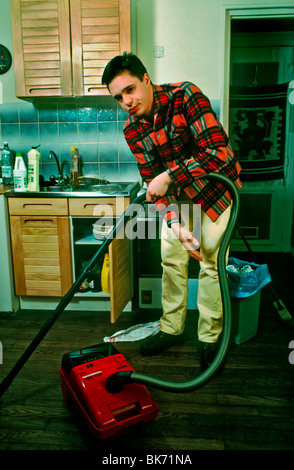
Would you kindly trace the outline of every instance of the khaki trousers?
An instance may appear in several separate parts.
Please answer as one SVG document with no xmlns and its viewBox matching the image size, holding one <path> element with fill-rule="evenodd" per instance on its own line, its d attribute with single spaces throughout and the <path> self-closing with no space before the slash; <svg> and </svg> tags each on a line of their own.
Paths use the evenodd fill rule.
<svg viewBox="0 0 294 470">
<path fill-rule="evenodd" d="M 230 207 L 214 222 L 203 212 L 201 212 L 201 243 L 200 250 L 203 260 L 200 264 L 200 268 L 197 298 L 197 304 L 199 312 L 198 337 L 200 341 L 211 343 L 216 342 L 222 330 L 222 304 L 217 265 L 217 259 L 219 248 L 229 221 L 231 208 Z M 190 257 L 189 253 L 175 236 L 164 220 L 162 227 L 161 250 L 163 274 L 162 279 L 162 300 L 163 314 L 160 320 L 161 330 L 166 333 L 177 335 L 183 333 L 187 310 L 188 276 L 188 265 Z M 184 220 L 192 232 L 191 221 Z M 192 201 L 185 199 L 185 204 L 189 203 L 192 207 Z M 184 201 L 178 201 L 179 205 Z"/>
</svg>

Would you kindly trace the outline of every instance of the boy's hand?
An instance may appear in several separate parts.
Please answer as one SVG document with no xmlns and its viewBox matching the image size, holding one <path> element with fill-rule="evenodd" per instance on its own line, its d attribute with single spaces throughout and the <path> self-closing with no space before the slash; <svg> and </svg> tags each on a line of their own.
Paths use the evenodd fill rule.
<svg viewBox="0 0 294 470">
<path fill-rule="evenodd" d="M 168 189 L 168 188 L 172 181 L 170 177 L 167 172 L 164 172 L 158 175 L 149 183 L 146 195 L 146 199 L 148 202 L 157 200 L 158 198 L 163 197 L 166 193 Z"/>
<path fill-rule="evenodd" d="M 198 240 L 194 237 L 190 231 L 182 227 L 181 227 L 180 223 L 175 222 L 177 223 L 172 223 L 171 227 L 174 233 L 182 244 L 186 250 L 188 250 L 191 257 L 199 261 L 202 261 L 203 259 L 199 251 L 197 251 L 200 245 Z"/>
</svg>

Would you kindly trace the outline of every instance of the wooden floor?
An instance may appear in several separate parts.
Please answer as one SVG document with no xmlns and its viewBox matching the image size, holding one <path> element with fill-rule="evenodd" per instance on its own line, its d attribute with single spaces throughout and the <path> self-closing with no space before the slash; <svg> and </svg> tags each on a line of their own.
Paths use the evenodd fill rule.
<svg viewBox="0 0 294 470">
<path fill-rule="evenodd" d="M 149 388 L 151 394 L 160 407 L 158 417 L 131 435 L 108 441 L 93 440 L 70 407 L 63 400 L 60 387 L 59 372 L 62 355 L 75 349 L 101 342 L 105 336 L 138 323 L 155 319 L 158 315 L 148 316 L 144 313 L 125 313 L 115 325 L 109 324 L 109 312 L 64 312 L 36 350 L 0 400 L 0 450 L 94 450 L 98 453 L 126 454 L 134 450 L 162 451 L 201 450 L 266 450 L 294 450 L 294 365 L 289 362 L 289 342 L 294 339 L 294 329 L 285 328 L 273 307 L 273 298 L 267 286 L 262 291 L 258 334 L 251 340 L 241 345 L 232 344 L 225 366 L 211 381 L 202 388 L 193 392 L 177 394 Z M 139 356 L 139 343 L 119 343 L 118 348 L 127 358 L 136 371 L 180 381 L 189 379 L 200 373 L 196 336 L 196 312 L 189 312 L 186 325 L 186 340 L 183 345 L 174 347 L 157 357 L 146 358 Z M 49 312 L 23 311 L 14 315 L 0 314 L 0 339 L 3 349 L 3 362 L 0 366 L 0 381 L 4 378 L 48 317 Z M 260 254 L 260 262 L 267 262 L 271 273 L 275 289 L 292 314 L 294 313 L 293 257 L 285 254 Z M 249 254 L 244 253 L 239 258 L 251 261 Z"/>
</svg>

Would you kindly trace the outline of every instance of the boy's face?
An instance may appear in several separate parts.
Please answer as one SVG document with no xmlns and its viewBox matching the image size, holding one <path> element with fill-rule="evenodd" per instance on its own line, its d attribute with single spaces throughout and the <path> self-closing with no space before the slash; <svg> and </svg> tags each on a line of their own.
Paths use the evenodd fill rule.
<svg viewBox="0 0 294 470">
<path fill-rule="evenodd" d="M 153 89 L 149 75 L 145 72 L 142 83 L 139 78 L 130 74 L 127 70 L 118 75 L 110 82 L 108 87 L 111 94 L 114 98 L 122 107 L 128 113 L 137 117 L 144 117 L 150 120 L 153 116 L 152 110 L 153 106 Z"/>
</svg>

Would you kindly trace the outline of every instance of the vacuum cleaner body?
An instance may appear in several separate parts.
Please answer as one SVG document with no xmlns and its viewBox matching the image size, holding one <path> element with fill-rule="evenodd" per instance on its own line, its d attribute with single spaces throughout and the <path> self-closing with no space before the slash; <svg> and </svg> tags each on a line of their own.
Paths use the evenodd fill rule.
<svg viewBox="0 0 294 470">
<path fill-rule="evenodd" d="M 119 353 L 113 345 L 104 343 L 84 348 L 63 355 L 60 371 L 62 392 L 65 400 L 71 399 L 90 430 L 99 439 L 106 439 L 123 433 L 142 422 L 147 422 L 156 418 L 158 413 L 158 406 L 152 398 L 144 385 L 135 383 L 125 384 L 121 390 L 116 393 L 111 393 L 106 390 L 105 384 L 108 377 L 117 372 L 124 371 L 135 372 L 123 355 Z"/>
</svg>

